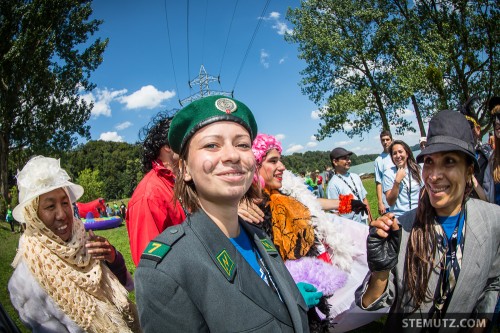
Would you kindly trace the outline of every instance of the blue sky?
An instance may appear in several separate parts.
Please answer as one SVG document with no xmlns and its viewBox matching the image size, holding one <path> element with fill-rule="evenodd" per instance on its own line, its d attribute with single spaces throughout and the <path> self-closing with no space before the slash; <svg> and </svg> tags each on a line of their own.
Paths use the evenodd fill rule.
<svg viewBox="0 0 500 333">
<path fill-rule="evenodd" d="M 95 90 L 83 97 L 95 103 L 89 123 L 93 140 L 109 140 L 133 143 L 137 141 L 139 131 L 158 112 L 166 109 L 179 108 L 179 101 L 197 92 L 197 87 L 189 88 L 188 81 L 196 78 L 203 64 L 209 76 L 220 76 L 221 83 L 211 83 L 211 90 L 234 91 L 234 97 L 247 104 L 254 113 L 259 127 L 259 132 L 276 135 L 281 139 L 285 154 L 315 150 L 328 151 L 337 146 L 343 146 L 359 155 L 380 152 L 381 148 L 378 138 L 379 129 L 350 140 L 343 132 L 319 142 L 312 137 L 319 129 L 318 107 L 300 92 L 300 72 L 305 66 L 305 62 L 297 58 L 297 45 L 286 43 L 282 35 L 293 28 L 285 18 L 287 6 L 298 7 L 300 0 L 287 1 L 275 0 L 270 2 L 245 61 L 245 55 L 265 5 L 265 0 L 239 1 L 235 10 L 235 0 L 190 1 L 188 20 L 186 0 L 158 0 L 139 1 L 131 0 L 93 1 L 93 18 L 105 20 L 96 36 L 110 39 L 102 64 L 92 75 L 92 80 L 97 86 Z M 409 132 L 403 139 L 410 145 L 418 143 L 419 134 Z M 408 111 L 408 117 L 414 119 L 412 112 Z M 231 26 L 233 10 L 235 15 Z"/>
</svg>

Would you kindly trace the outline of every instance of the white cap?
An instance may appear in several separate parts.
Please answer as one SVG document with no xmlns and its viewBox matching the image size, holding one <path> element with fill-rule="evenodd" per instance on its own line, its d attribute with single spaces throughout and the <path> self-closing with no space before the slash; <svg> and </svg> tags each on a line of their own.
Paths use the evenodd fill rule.
<svg viewBox="0 0 500 333">
<path fill-rule="evenodd" d="M 49 192 L 58 188 L 66 188 L 70 198 L 71 202 L 75 202 L 83 195 L 84 191 L 82 186 L 69 182 L 70 178 L 66 171 L 60 167 L 60 160 L 41 156 L 35 156 L 28 161 L 21 171 L 16 175 L 19 192 L 19 204 L 14 208 L 12 213 L 14 218 L 19 222 L 25 222 L 23 211 L 25 206 L 38 196 Z"/>
<path fill-rule="evenodd" d="M 421 137 L 420 136 L 419 143 L 426 142 L 427 142 L 427 138 L 425 137 Z"/>
</svg>

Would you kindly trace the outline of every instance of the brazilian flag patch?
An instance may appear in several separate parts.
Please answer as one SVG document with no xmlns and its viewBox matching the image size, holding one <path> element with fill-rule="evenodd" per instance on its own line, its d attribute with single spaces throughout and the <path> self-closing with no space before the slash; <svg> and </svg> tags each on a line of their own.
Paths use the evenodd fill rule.
<svg viewBox="0 0 500 333">
<path fill-rule="evenodd" d="M 165 244 L 159 242 L 151 241 L 146 248 L 141 256 L 141 260 L 143 258 L 153 260 L 157 262 L 160 262 L 166 255 L 169 251 L 171 247 Z"/>
<path fill-rule="evenodd" d="M 227 249 L 223 249 L 217 256 L 217 260 L 226 273 L 229 278 L 231 277 L 234 270 L 235 265 L 233 261 L 226 250 Z"/>
<path fill-rule="evenodd" d="M 264 238 L 265 239 L 260 239 L 261 242 L 267 252 L 273 253 L 277 252 L 276 248 L 274 246 L 269 240 Z"/>
</svg>

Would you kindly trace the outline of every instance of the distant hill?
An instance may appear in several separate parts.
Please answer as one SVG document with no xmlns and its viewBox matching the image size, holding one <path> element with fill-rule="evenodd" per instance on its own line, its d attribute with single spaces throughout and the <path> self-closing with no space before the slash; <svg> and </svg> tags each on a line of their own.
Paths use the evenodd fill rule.
<svg viewBox="0 0 500 333">
<path fill-rule="evenodd" d="M 282 156 L 282 160 L 286 167 L 294 173 L 298 173 L 302 171 L 308 172 L 316 170 L 324 171 L 326 168 L 331 166 L 330 157 L 329 158 L 330 151 L 309 151 L 304 153 L 294 153 L 290 155 Z M 374 161 L 379 154 L 374 154 L 358 155 L 354 154 L 351 156 L 352 166 L 368 162 Z"/>
</svg>

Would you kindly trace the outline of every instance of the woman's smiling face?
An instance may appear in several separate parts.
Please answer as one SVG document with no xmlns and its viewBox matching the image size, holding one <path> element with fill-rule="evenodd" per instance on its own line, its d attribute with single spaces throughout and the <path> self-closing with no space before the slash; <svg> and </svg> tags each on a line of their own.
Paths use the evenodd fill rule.
<svg viewBox="0 0 500 333">
<path fill-rule="evenodd" d="M 232 121 L 220 121 L 208 125 L 197 131 L 190 140 L 188 156 L 184 176 L 185 181 L 193 181 L 200 201 L 220 202 L 220 201 L 237 203 L 245 194 L 251 185 L 255 168 L 255 159 L 251 147 L 252 141 L 248 131 L 242 126 Z"/>
<path fill-rule="evenodd" d="M 467 165 L 467 161 L 465 155 L 458 152 L 450 151 L 431 154 L 424 157 L 424 163 L 422 175 L 425 184 L 425 188 L 429 196 L 431 204 L 435 209 L 438 216 L 447 216 L 456 215 L 460 211 L 464 195 L 467 180 L 470 179 L 473 173 L 473 165 Z"/>
<path fill-rule="evenodd" d="M 391 150 L 391 154 L 393 162 L 398 168 L 406 167 L 406 163 L 408 158 L 408 155 L 403 145 L 398 144 L 394 144 Z"/>
<path fill-rule="evenodd" d="M 265 183 L 265 187 L 270 190 L 276 190 L 282 188 L 282 181 L 283 173 L 286 169 L 284 165 L 281 160 L 281 154 L 275 149 L 271 149 L 264 158 L 260 167 L 258 171 L 260 176 L 264 179 Z"/>
<path fill-rule="evenodd" d="M 40 195 L 37 214 L 47 228 L 51 230 L 56 235 L 60 237 L 63 241 L 67 241 L 71 239 L 73 226 L 73 216 L 72 205 L 66 193 L 61 187 L 50 192 Z"/>
</svg>

